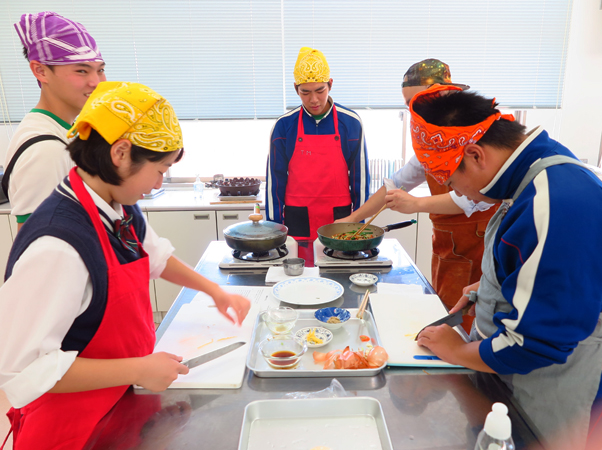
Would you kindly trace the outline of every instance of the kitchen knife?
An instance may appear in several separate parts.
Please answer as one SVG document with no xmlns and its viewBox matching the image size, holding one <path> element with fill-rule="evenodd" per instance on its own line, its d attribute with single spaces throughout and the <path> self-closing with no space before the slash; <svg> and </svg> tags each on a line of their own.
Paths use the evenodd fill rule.
<svg viewBox="0 0 602 450">
<path fill-rule="evenodd" d="M 211 361 L 232 351 L 237 349 L 242 346 L 246 344 L 246 342 L 237 342 L 228 345 L 224 347 L 207 353 L 197 357 L 186 360 L 181 363 L 191 369 L 207 362 Z"/>
<path fill-rule="evenodd" d="M 456 326 L 461 324 L 463 320 L 462 311 L 458 311 L 448 315 L 443 318 L 436 321 L 422 328 L 416 336 L 414 340 L 416 341 L 421 332 L 426 328 L 432 326 L 436 326 L 446 324 L 452 327 Z"/>
</svg>

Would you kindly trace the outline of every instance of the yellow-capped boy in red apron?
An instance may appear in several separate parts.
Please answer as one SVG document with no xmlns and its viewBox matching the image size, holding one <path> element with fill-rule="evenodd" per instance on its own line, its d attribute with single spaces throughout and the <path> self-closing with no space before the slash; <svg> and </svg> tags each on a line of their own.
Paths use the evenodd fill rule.
<svg viewBox="0 0 602 450">
<path fill-rule="evenodd" d="M 355 112 L 333 102 L 329 94 L 333 81 L 330 77 L 330 69 L 324 56 L 319 50 L 303 47 L 300 51 L 294 70 L 295 88 L 302 101 L 302 105 L 279 118 L 272 131 L 266 178 L 266 211 L 268 220 L 283 223 L 289 228 L 289 235 L 299 240 L 316 240 L 318 228 L 335 220 L 347 216 L 362 205 L 369 195 L 369 177 L 367 151 L 361 120 Z"/>
</svg>

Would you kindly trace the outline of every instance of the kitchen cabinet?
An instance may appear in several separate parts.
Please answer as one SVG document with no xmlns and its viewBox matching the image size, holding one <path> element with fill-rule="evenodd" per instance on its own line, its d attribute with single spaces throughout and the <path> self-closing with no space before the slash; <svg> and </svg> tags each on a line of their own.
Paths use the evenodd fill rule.
<svg viewBox="0 0 602 450">
<path fill-rule="evenodd" d="M 175 249 L 174 255 L 192 267 L 197 264 L 210 242 L 217 239 L 216 226 L 216 211 L 208 211 L 147 211 L 149 223 L 159 236 L 169 239 Z M 168 311 L 181 289 L 181 287 L 161 279 L 156 279 L 154 283 L 156 302 L 156 311 Z"/>
<path fill-rule="evenodd" d="M 217 211 L 217 232 L 218 240 L 224 240 L 223 230 L 229 226 L 233 224 L 242 222 L 249 221 L 248 216 L 254 212 L 248 209 L 246 210 L 237 210 Z"/>
</svg>

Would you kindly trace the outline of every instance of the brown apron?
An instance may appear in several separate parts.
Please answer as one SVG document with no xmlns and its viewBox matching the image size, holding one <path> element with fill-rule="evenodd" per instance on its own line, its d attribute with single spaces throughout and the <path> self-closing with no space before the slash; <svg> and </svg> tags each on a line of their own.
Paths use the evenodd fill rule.
<svg viewBox="0 0 602 450">
<path fill-rule="evenodd" d="M 485 231 L 490 219 L 497 210 L 500 205 L 494 205 L 486 211 L 480 211 L 473 213 L 469 218 L 464 214 L 451 215 L 439 214 L 429 214 L 433 227 L 432 247 L 433 251 L 431 266 L 432 282 L 433 287 L 445 305 L 450 309 L 456 304 L 461 297 L 463 288 L 480 280 L 481 274 L 481 261 L 483 256 Z M 432 176 L 427 175 L 426 178 L 432 195 L 446 194 L 452 190 L 448 187 L 437 183 Z M 472 325 L 473 316 L 464 316 L 463 327 L 469 333 Z"/>
</svg>

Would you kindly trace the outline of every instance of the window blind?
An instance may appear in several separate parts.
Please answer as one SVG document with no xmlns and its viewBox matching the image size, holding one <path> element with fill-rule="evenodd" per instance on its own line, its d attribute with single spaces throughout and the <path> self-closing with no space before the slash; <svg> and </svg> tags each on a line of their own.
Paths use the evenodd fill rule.
<svg viewBox="0 0 602 450">
<path fill-rule="evenodd" d="M 572 0 L 507 0 L 503 2 L 476 0 L 345 0 L 218 0 L 105 0 L 101 2 L 84 0 L 2 0 L 0 7 L 0 91 L 3 121 L 18 122 L 38 101 L 39 89 L 21 53 L 21 45 L 13 26 L 23 13 L 53 10 L 83 24 L 95 38 L 107 63 L 107 80 L 140 81 L 170 99 L 180 119 L 240 119 L 277 117 L 301 102 L 293 88 L 293 68 L 300 47 L 308 46 L 320 49 L 327 57 L 334 82 L 332 94 L 336 101 L 351 108 L 398 108 L 403 106 L 400 83 L 409 65 L 426 58 L 438 58 L 450 65 L 453 80 L 467 84 L 484 95 L 495 96 L 502 105 L 515 108 L 559 108 L 562 104 L 562 92 Z"/>
</svg>

